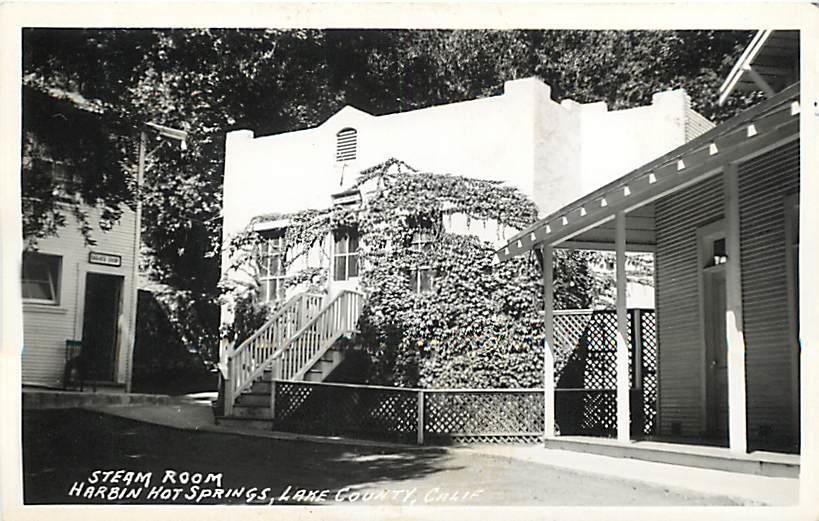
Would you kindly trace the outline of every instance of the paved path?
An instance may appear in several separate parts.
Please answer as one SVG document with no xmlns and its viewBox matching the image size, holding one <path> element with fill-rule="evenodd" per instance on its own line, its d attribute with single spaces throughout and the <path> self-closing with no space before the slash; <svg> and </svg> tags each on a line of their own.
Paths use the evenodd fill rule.
<svg viewBox="0 0 819 521">
<path fill-rule="evenodd" d="M 731 498 L 738 503 L 752 505 L 758 504 L 784 506 L 798 504 L 798 479 L 776 478 L 689 467 L 660 463 L 558 450 L 547 450 L 540 446 L 498 445 L 474 445 L 463 448 L 449 448 L 448 452 L 463 451 L 510 458 L 531 463 L 536 463 L 571 471 L 658 486 L 691 494 L 714 495 Z M 251 429 L 228 428 L 215 425 L 209 404 L 212 396 L 205 394 L 170 405 L 153 405 L 122 407 L 112 406 L 97 407 L 99 411 L 148 422 L 184 429 L 243 434 L 247 436 L 286 440 L 294 440 L 376 447 L 403 447 L 396 444 L 339 438 L 300 435 L 291 433 L 262 431 Z"/>
<path fill-rule="evenodd" d="M 178 428 L 170 428 L 89 411 L 68 409 L 23 412 L 25 502 L 30 503 L 189 503 L 183 496 L 200 497 L 201 503 L 240 503 L 267 504 L 272 497 L 277 503 L 412 505 L 581 505 L 610 506 L 647 505 L 722 505 L 749 504 L 746 500 L 662 486 L 574 469 L 559 468 L 513 452 L 492 454 L 485 450 L 353 445 L 348 442 L 318 443 L 205 431 L 196 419 L 203 411 L 180 405 L 167 411 L 154 406 L 151 413 Z M 100 497 L 84 498 L 90 484 L 93 470 L 122 469 L 151 474 L 150 486 L 141 489 L 139 497 L 129 500 L 116 497 L 112 500 Z M 190 485 L 162 481 L 167 469 L 180 473 L 222 474 L 219 488 L 214 482 L 195 490 Z M 176 498 L 147 497 L 155 486 L 182 490 Z M 146 417 L 135 408 L 119 408 L 118 414 Z M 235 497 L 214 498 L 217 489 L 234 491 Z M 68 495 L 72 485 L 81 497 Z"/>
</svg>

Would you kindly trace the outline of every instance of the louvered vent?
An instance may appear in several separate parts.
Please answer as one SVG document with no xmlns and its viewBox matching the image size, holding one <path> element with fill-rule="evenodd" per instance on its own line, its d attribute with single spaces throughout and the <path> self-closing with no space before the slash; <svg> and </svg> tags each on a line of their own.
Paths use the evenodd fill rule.
<svg viewBox="0 0 819 521">
<path fill-rule="evenodd" d="M 345 128 L 338 132 L 337 137 L 336 161 L 347 161 L 356 159 L 357 149 L 357 130 L 350 128 Z"/>
</svg>

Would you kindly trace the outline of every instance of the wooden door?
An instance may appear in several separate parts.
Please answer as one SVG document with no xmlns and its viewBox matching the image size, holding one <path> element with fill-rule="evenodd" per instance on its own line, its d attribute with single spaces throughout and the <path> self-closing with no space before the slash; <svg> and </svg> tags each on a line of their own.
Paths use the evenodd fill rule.
<svg viewBox="0 0 819 521">
<path fill-rule="evenodd" d="M 704 280 L 705 328 L 706 350 L 706 398 L 707 424 L 706 429 L 711 436 L 727 441 L 728 435 L 728 392 L 727 369 L 726 314 L 726 286 L 725 271 L 723 266 L 715 266 L 706 270 Z"/>
<path fill-rule="evenodd" d="M 119 339 L 118 331 L 123 277 L 119 276 L 96 273 L 88 273 L 86 277 L 83 322 L 82 350 L 84 378 L 88 380 L 103 381 L 114 381 Z"/>
</svg>

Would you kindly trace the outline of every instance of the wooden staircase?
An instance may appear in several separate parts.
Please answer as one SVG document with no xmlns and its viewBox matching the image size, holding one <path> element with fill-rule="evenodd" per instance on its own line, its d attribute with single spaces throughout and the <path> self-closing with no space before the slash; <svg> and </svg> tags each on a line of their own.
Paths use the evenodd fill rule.
<svg viewBox="0 0 819 521">
<path fill-rule="evenodd" d="M 335 346 L 342 337 L 349 337 L 355 332 L 363 304 L 363 294 L 349 290 L 344 290 L 324 304 L 322 296 L 306 293 L 296 295 L 284 304 L 267 323 L 241 344 L 225 353 L 224 398 L 224 415 L 215 417 L 218 424 L 267 429 L 273 428 L 273 403 L 275 396 L 275 380 L 322 381 L 342 362 L 343 354 Z"/>
</svg>

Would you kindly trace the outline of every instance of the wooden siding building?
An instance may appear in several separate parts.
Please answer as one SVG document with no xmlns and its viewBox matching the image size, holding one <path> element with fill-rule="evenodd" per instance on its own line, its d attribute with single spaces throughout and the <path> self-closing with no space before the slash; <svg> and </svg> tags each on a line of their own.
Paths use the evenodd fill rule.
<svg viewBox="0 0 819 521">
<path fill-rule="evenodd" d="M 655 290 L 658 327 L 658 439 L 725 446 L 738 453 L 761 449 L 791 452 L 800 450 L 799 383 L 800 366 L 798 288 L 800 157 L 799 124 L 799 87 L 797 83 L 675 150 L 555 212 L 512 238 L 498 253 L 499 261 L 535 249 L 542 250 L 545 266 L 551 266 L 554 248 L 578 247 L 616 251 L 618 276 L 617 437 L 622 441 L 631 440 L 628 365 L 629 328 L 623 275 L 626 251 L 653 251 L 655 256 Z M 546 437 L 555 437 L 554 423 L 552 294 L 546 291 L 546 309 Z M 552 269 L 543 269 L 546 288 L 552 287 Z"/>
<path fill-rule="evenodd" d="M 119 220 L 109 230 L 99 227 L 101 209 L 63 194 L 63 200 L 56 203 L 65 217 L 65 225 L 58 228 L 57 235 L 37 239 L 36 248 L 23 252 L 21 262 L 23 321 L 23 347 L 21 357 L 22 385 L 62 389 L 69 382 L 71 389 L 79 389 L 79 379 L 84 380 L 83 389 L 129 390 L 130 386 L 136 319 L 136 274 L 138 216 L 135 211 L 125 207 Z M 26 88 L 23 95 L 24 117 L 40 117 L 39 133 L 31 131 L 32 125 L 23 126 L 37 144 L 32 155 L 23 159 L 38 162 L 40 171 L 50 170 L 58 184 L 84 174 L 75 168 L 67 167 L 58 153 L 61 143 L 53 143 L 65 132 L 78 132 L 80 128 L 99 128 L 99 113 L 77 103 L 78 96 L 51 96 Z M 93 245 L 87 244 L 73 211 L 76 206 L 87 215 L 90 236 L 97 242 Z M 66 363 L 78 356 L 82 357 L 82 377 L 75 373 L 67 382 Z M 23 197 L 24 209 L 28 201 Z"/>
<path fill-rule="evenodd" d="M 75 350 L 80 349 L 86 358 L 85 380 L 94 382 L 98 387 L 125 388 L 130 382 L 132 352 L 136 318 L 135 299 L 136 286 L 133 279 L 135 213 L 130 211 L 124 213 L 119 223 L 109 232 L 97 228 L 92 232 L 99 242 L 94 246 L 87 246 L 76 224 L 70 218 L 58 236 L 40 240 L 37 253 L 24 254 L 23 267 L 24 286 L 32 283 L 30 278 L 38 275 L 38 264 L 51 271 L 49 275 L 53 291 L 48 300 L 32 298 L 32 293 L 23 292 L 23 311 L 24 341 L 22 356 L 22 384 L 58 388 L 64 386 L 64 372 L 67 360 L 76 355 Z M 97 219 L 92 211 L 90 220 Z"/>
</svg>

